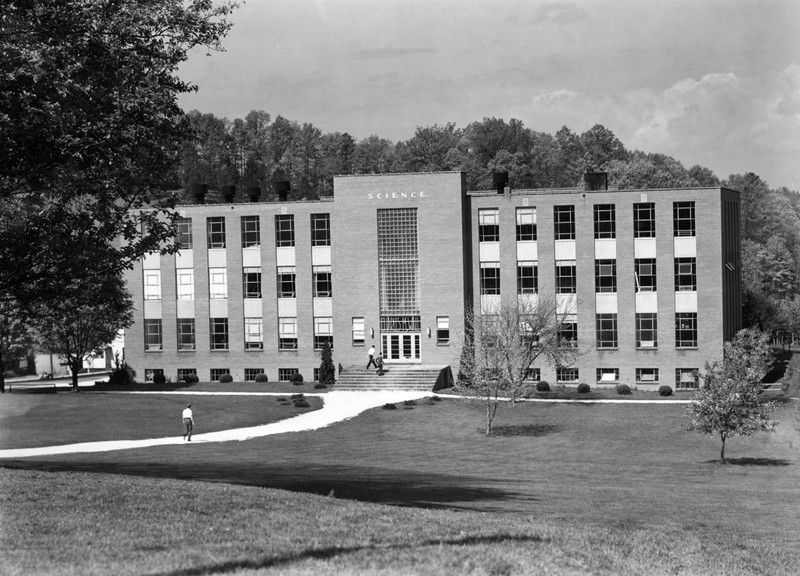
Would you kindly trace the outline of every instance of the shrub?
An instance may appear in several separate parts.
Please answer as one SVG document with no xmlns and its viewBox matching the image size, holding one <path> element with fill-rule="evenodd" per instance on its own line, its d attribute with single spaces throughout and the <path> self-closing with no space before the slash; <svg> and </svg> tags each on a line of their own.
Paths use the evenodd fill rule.
<svg viewBox="0 0 800 576">
<path fill-rule="evenodd" d="M 198 383 L 199 381 L 199 377 L 195 374 L 186 374 L 184 377 L 184 381 L 187 383 L 191 384 Z"/>
<path fill-rule="evenodd" d="M 153 377 L 153 384 L 160 385 L 162 385 L 166 383 L 166 378 L 164 374 L 162 373 L 155 373 Z"/>
<path fill-rule="evenodd" d="M 257 374 L 255 377 L 255 382 L 260 383 L 264 383 L 268 382 L 268 378 L 266 374 L 262 372 L 262 373 Z"/>
<path fill-rule="evenodd" d="M 135 372 L 124 363 L 113 369 L 109 377 L 109 384 L 116 385 L 130 385 L 135 383 Z"/>
<path fill-rule="evenodd" d="M 292 402 L 296 408 L 305 408 L 310 407 L 310 405 L 302 393 L 300 394 L 294 394 L 290 397 Z"/>
<path fill-rule="evenodd" d="M 396 410 L 396 405 L 392 403 L 387 403 L 382 406 L 382 409 L 387 410 Z"/>
<path fill-rule="evenodd" d="M 589 385 L 585 383 L 580 383 L 577 388 L 577 393 L 582 394 L 589 393 L 591 389 Z"/>
<path fill-rule="evenodd" d="M 320 383 L 316 383 L 314 386 L 315 389 L 326 389 L 327 387 L 327 385 Z"/>
<path fill-rule="evenodd" d="M 304 380 L 302 374 L 299 372 L 294 372 L 290 378 L 290 382 L 294 385 L 299 386 L 297 385 L 302 385 Z"/>
<path fill-rule="evenodd" d="M 233 379 L 231 375 L 226 373 L 227 374 L 224 374 L 220 375 L 219 380 L 220 383 L 230 383 L 234 380 Z"/>
<path fill-rule="evenodd" d="M 550 391 L 550 387 L 549 382 L 545 381 L 541 381 L 537 383 L 536 387 L 536 391 L 541 392 L 548 392 Z"/>
<path fill-rule="evenodd" d="M 659 395 L 664 397 L 672 395 L 673 391 L 671 387 L 667 385 L 663 385 L 659 387 L 658 391 Z"/>
<path fill-rule="evenodd" d="M 630 395 L 632 392 L 631 388 L 628 385 L 624 384 L 620 384 L 616 386 L 616 390 L 618 394 L 623 395 Z"/>
</svg>

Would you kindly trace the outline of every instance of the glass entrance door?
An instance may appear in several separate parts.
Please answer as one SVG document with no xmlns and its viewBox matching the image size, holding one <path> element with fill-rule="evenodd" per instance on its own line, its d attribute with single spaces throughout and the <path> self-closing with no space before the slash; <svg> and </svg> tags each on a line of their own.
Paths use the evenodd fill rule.
<svg viewBox="0 0 800 576">
<path fill-rule="evenodd" d="M 390 333 L 388 334 L 382 334 L 382 353 L 386 362 L 406 362 L 411 363 L 420 362 L 420 333 Z"/>
</svg>

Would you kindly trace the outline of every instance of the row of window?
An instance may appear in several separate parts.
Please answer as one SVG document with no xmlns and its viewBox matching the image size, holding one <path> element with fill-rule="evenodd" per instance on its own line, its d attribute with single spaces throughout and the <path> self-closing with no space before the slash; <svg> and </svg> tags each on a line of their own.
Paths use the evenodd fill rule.
<svg viewBox="0 0 800 576">
<path fill-rule="evenodd" d="M 694 368 L 675 368 L 675 389 L 696 389 L 698 385 L 698 370 Z M 635 368 L 635 381 L 637 385 L 657 385 L 661 383 L 658 368 Z M 561 367 L 556 369 L 556 383 L 561 384 L 577 384 L 580 380 L 579 368 L 573 367 Z M 607 384 L 611 385 L 619 383 L 619 368 L 596 368 L 596 384 Z M 540 380 L 540 368 L 533 368 L 530 373 L 529 378 L 534 381 Z"/>
<path fill-rule="evenodd" d="M 290 381 L 293 375 L 300 371 L 296 368 L 278 368 L 278 379 L 282 382 L 286 382 Z M 179 368 L 177 371 L 177 381 L 185 381 L 188 376 L 197 376 L 197 370 L 194 368 Z M 264 368 L 245 368 L 244 373 L 245 381 L 254 381 L 259 374 L 265 373 Z M 210 381 L 219 381 L 222 375 L 230 374 L 230 369 L 226 368 L 211 368 L 209 373 L 210 377 Z M 145 371 L 145 382 L 152 382 L 156 375 L 164 375 L 163 369 L 159 368 L 147 368 Z M 314 368 L 314 381 L 319 381 L 319 368 Z"/>
<path fill-rule="evenodd" d="M 635 337 L 637 349 L 658 349 L 658 313 L 635 313 Z M 674 326 L 675 332 L 675 348 L 698 348 L 698 332 L 697 313 L 676 313 Z M 614 313 L 595 314 L 596 348 L 601 349 L 618 349 L 618 315 Z M 573 347 L 577 345 L 578 331 L 577 317 L 574 313 L 562 316 L 558 331 L 560 345 Z"/>
<path fill-rule="evenodd" d="M 656 234 L 655 203 L 639 203 L 633 205 L 633 224 L 634 238 L 653 238 Z M 696 236 L 695 211 L 695 202 L 673 202 L 673 233 L 675 237 Z M 614 204 L 596 204 L 594 210 L 594 239 L 616 239 L 616 208 Z M 574 240 L 576 236 L 575 206 L 571 205 L 553 206 L 554 236 L 556 240 Z M 535 207 L 522 207 L 516 209 L 516 241 L 537 241 L 537 216 Z M 479 209 L 479 242 L 499 242 L 499 210 L 495 208 Z"/>
<path fill-rule="evenodd" d="M 314 298 L 328 298 L 332 296 L 332 279 L 331 266 L 327 265 L 312 266 L 312 292 Z M 282 298 L 296 298 L 296 268 L 292 266 L 279 266 L 276 273 L 277 285 L 277 297 Z M 244 267 L 242 274 L 243 297 L 247 299 L 252 298 L 262 298 L 262 267 Z M 226 299 L 228 295 L 228 287 L 227 268 L 209 268 L 209 299 Z M 176 296 L 178 300 L 191 300 L 195 299 L 194 276 L 194 269 L 176 269 Z M 162 296 L 161 270 L 144 270 L 144 300 L 160 300 Z"/>
<path fill-rule="evenodd" d="M 207 248 L 212 249 L 221 249 L 227 247 L 226 217 L 222 216 L 206 218 Z M 331 246 L 330 214 L 310 214 L 311 230 L 311 246 Z M 261 246 L 261 221 L 259 215 L 241 216 L 241 248 L 247 248 Z M 295 226 L 294 215 L 275 215 L 275 242 L 277 247 L 295 246 Z M 181 218 L 176 221 L 177 234 L 176 238 L 182 249 L 193 249 L 193 224 L 191 218 Z"/>
<path fill-rule="evenodd" d="M 696 258 L 692 257 L 674 258 L 674 291 L 697 291 Z M 634 259 L 634 292 L 655 292 L 657 288 L 656 259 Z M 617 266 L 615 258 L 595 260 L 595 291 L 599 293 L 617 293 Z M 555 261 L 555 292 L 561 294 L 577 293 L 577 272 L 576 260 Z M 517 261 L 517 294 L 535 294 L 539 291 L 538 274 L 538 263 L 534 261 Z M 485 295 L 500 295 L 500 262 L 480 262 L 480 294 Z"/>
<path fill-rule="evenodd" d="M 263 317 L 244 317 L 244 350 L 264 350 Z M 278 317 L 278 350 L 298 350 L 297 317 Z M 228 318 L 209 318 L 209 340 L 210 350 L 229 350 L 229 325 Z M 196 351 L 196 322 L 194 318 L 177 318 L 177 351 Z M 333 348 L 333 317 L 313 317 L 313 342 L 315 350 L 321 350 L 326 343 Z M 144 319 L 145 351 L 154 352 L 163 350 L 163 324 L 161 319 Z M 441 316 L 436 318 L 436 345 L 445 346 L 450 344 L 450 328 L 449 317 Z M 353 317 L 351 330 L 353 346 L 365 346 L 365 322 L 363 317 Z"/>
</svg>

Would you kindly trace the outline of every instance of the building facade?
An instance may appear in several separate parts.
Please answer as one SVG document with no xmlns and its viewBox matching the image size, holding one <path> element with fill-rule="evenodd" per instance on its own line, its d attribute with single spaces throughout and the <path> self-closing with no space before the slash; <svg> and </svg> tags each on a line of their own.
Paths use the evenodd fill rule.
<svg viewBox="0 0 800 576">
<path fill-rule="evenodd" d="M 251 380 L 262 371 L 271 381 L 287 380 L 298 370 L 307 379 L 316 378 L 322 345 L 331 343 L 335 362 L 345 370 L 364 365 L 370 345 L 382 351 L 387 363 L 456 367 L 466 312 L 491 313 L 501 301 L 556 299 L 563 345 L 578 347 L 573 366 L 535 366 L 530 378 L 565 384 L 613 385 L 619 383 L 650 389 L 666 383 L 676 389 L 694 387 L 703 364 L 721 353 L 722 346 L 741 326 L 739 193 L 722 188 L 651 190 L 514 190 L 501 186 L 495 191 L 467 192 L 462 172 L 337 176 L 332 199 L 310 202 L 200 204 L 179 207 L 182 250 L 176 255 L 148 257 L 129 273 L 128 284 L 137 306 L 135 325 L 126 331 L 126 359 L 144 380 L 159 372 L 176 380 L 192 372 L 205 382 L 229 372 L 235 381 Z"/>
</svg>

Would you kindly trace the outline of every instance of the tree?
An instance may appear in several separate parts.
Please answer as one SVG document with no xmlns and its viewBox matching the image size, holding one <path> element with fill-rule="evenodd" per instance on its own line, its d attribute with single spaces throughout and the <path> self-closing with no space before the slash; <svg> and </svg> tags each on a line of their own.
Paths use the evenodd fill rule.
<svg viewBox="0 0 800 576">
<path fill-rule="evenodd" d="M 321 356 L 321 362 L 319 370 L 319 385 L 328 387 L 335 385 L 335 367 L 332 358 L 332 350 L 330 344 L 326 342 L 323 346 Z"/>
<path fill-rule="evenodd" d="M 78 374 L 82 370 L 84 358 L 94 352 L 100 353 L 105 346 L 115 338 L 119 330 L 130 326 L 133 322 L 133 303 L 125 287 L 124 281 L 118 276 L 111 276 L 98 283 L 86 286 L 79 290 L 73 290 L 56 301 L 51 301 L 39 307 L 35 323 L 40 345 L 65 358 L 72 373 L 73 390 L 78 392 Z"/>
<path fill-rule="evenodd" d="M 23 354 L 27 354 L 34 345 L 33 336 L 26 318 L 22 314 L 22 310 L 11 302 L 0 301 L 0 393 L 5 393 L 5 370 L 9 362 Z"/>
<path fill-rule="evenodd" d="M 541 359 L 554 365 L 570 365 L 574 360 L 578 350 L 571 346 L 562 346 L 560 339 L 560 329 L 564 316 L 558 312 L 555 298 L 539 296 L 536 301 L 524 300 L 503 302 L 489 313 L 477 313 L 472 310 L 467 310 L 456 388 L 460 393 L 481 399 L 486 409 L 486 434 L 490 436 L 501 395 L 506 395 L 514 402 L 520 397 L 534 363 Z"/>
<path fill-rule="evenodd" d="M 720 459 L 724 464 L 726 440 L 731 437 L 752 434 L 759 431 L 773 431 L 777 422 L 770 418 L 775 408 L 775 402 L 765 402 L 760 398 L 761 383 L 773 361 L 768 335 L 751 328 L 739 331 L 732 341 L 725 343 L 722 359 L 707 363 L 705 369 L 705 385 L 696 392 L 691 404 L 687 407 L 686 416 L 691 419 L 688 429 L 711 435 L 718 435 L 721 441 Z"/>
<path fill-rule="evenodd" d="M 157 250 L 174 251 L 171 201 L 160 203 L 157 210 L 138 210 L 162 193 L 165 179 L 172 178 L 178 151 L 189 131 L 176 97 L 196 88 L 178 78 L 175 73 L 193 46 L 217 47 L 230 26 L 226 18 L 233 8 L 231 3 L 216 4 L 210 0 L 65 0 L 58 2 L 10 0 L 3 3 L 0 60 L 0 200 L 0 299 L 16 299 L 23 305 L 60 297 L 62 286 L 115 275 L 146 254 Z M 82 266 L 91 259 L 92 267 Z"/>
</svg>

